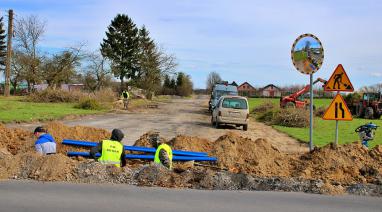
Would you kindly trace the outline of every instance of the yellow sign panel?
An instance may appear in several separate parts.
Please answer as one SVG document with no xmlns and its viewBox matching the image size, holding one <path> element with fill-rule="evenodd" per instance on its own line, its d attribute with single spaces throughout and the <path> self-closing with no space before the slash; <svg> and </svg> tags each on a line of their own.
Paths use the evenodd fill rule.
<svg viewBox="0 0 382 212">
<path fill-rule="evenodd" d="M 349 121 L 353 120 L 351 113 L 348 108 L 344 100 L 340 94 L 337 94 L 333 100 L 330 105 L 325 112 L 323 118 L 325 120 L 338 120 Z"/>
<path fill-rule="evenodd" d="M 340 64 L 339 64 L 333 73 L 328 81 L 325 85 L 324 90 L 327 91 L 340 91 L 353 92 L 354 90 L 354 88 L 342 65 Z"/>
</svg>

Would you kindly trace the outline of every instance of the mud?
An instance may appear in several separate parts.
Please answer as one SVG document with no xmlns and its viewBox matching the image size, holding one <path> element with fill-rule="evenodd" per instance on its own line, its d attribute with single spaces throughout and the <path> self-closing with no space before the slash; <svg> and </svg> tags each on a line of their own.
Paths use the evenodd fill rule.
<svg viewBox="0 0 382 212">
<path fill-rule="evenodd" d="M 335 195 L 345 193 L 364 195 L 382 196 L 382 147 L 378 146 L 371 150 L 364 149 L 359 143 L 354 143 L 340 146 L 336 148 L 330 145 L 316 149 L 310 153 L 288 154 L 281 151 L 277 148 L 267 139 L 261 138 L 255 140 L 232 133 L 228 133 L 213 141 L 202 138 L 181 135 L 169 140 L 161 137 L 161 141 L 170 144 L 175 149 L 191 151 L 202 151 L 218 158 L 217 163 L 202 163 L 210 167 L 195 166 L 191 163 L 174 163 L 174 171 L 170 171 L 165 168 L 146 161 L 134 160 L 129 160 L 127 167 L 117 168 L 102 165 L 91 159 L 77 158 L 70 158 L 65 155 L 67 150 L 82 151 L 88 151 L 88 149 L 61 145 L 62 138 L 71 139 L 96 141 L 110 137 L 109 131 L 88 127 L 69 127 L 53 121 L 45 126 L 55 138 L 58 144 L 58 155 L 41 156 L 35 153 L 33 148 L 34 140 L 32 133 L 24 130 L 7 128 L 0 124 L 0 179 L 31 179 L 43 181 L 64 181 L 88 183 L 122 183 L 146 186 L 155 186 L 202 189 L 237 190 L 265 190 L 292 191 L 331 194 Z M 140 137 L 134 144 L 140 146 L 151 146 L 149 139 L 151 131 Z"/>
</svg>

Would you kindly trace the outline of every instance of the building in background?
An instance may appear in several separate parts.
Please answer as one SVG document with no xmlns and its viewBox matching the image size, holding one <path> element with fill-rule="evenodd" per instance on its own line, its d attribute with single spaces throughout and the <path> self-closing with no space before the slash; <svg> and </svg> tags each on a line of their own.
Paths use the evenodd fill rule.
<svg viewBox="0 0 382 212">
<path fill-rule="evenodd" d="M 280 97 L 281 95 L 281 89 L 278 87 L 272 84 L 270 84 L 266 86 L 261 89 L 260 90 L 260 96 L 267 97 Z"/>
<path fill-rule="evenodd" d="M 256 95 L 256 89 L 251 85 L 247 82 L 242 83 L 239 87 L 238 85 L 238 92 L 240 96 L 252 97 Z"/>
</svg>

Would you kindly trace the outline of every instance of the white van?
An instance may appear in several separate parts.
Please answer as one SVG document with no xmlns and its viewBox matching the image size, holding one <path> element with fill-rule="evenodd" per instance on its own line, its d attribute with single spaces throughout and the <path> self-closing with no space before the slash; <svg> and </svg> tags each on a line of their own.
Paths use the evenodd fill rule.
<svg viewBox="0 0 382 212">
<path fill-rule="evenodd" d="M 249 108 L 247 98 L 239 96 L 221 96 L 217 104 L 213 108 L 211 120 L 212 125 L 214 125 L 217 129 L 222 124 L 230 124 L 238 126 L 236 127 L 243 126 L 244 131 L 248 130 Z"/>
</svg>

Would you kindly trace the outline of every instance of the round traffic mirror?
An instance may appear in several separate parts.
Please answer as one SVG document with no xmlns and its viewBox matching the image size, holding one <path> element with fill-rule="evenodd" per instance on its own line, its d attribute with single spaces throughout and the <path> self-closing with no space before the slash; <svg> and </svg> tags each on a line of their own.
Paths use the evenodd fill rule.
<svg viewBox="0 0 382 212">
<path fill-rule="evenodd" d="M 321 41 L 315 36 L 311 34 L 303 34 L 297 38 L 293 44 L 291 52 L 292 61 L 296 69 L 302 73 L 307 74 L 311 74 L 317 72 L 321 67 L 323 62 L 324 56 L 324 50 Z"/>
</svg>

